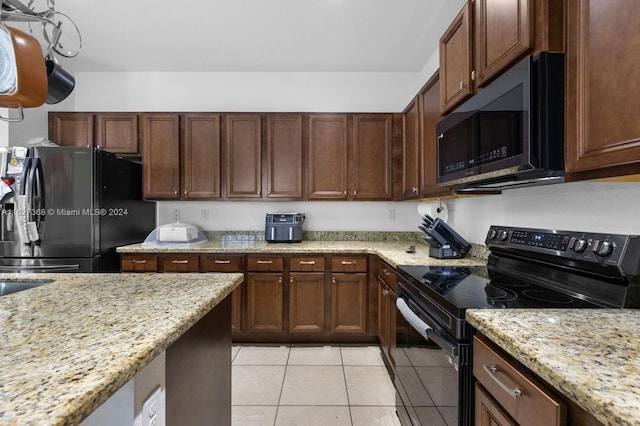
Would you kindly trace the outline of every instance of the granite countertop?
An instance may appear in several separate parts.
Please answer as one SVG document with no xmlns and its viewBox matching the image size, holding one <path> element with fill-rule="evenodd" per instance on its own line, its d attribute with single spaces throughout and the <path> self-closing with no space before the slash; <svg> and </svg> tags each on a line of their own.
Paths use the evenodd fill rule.
<svg viewBox="0 0 640 426">
<path fill-rule="evenodd" d="M 640 347 L 640 310 L 606 309 L 493 309 L 489 310 L 466 310 L 466 317 L 470 324 L 540 377 L 606 425 L 640 425 L 640 358 L 638 354 Z"/>
<path fill-rule="evenodd" d="M 92 412 L 222 300 L 243 280 L 242 274 L 196 274 L 1 274 L 0 280 L 54 280 L 51 284 L 0 297 L 0 425 L 43 424 L 77 424 Z"/>
<path fill-rule="evenodd" d="M 136 244 L 120 247 L 116 250 L 120 253 L 268 253 L 311 253 L 352 254 L 372 254 L 377 255 L 393 267 L 400 265 L 437 265 L 454 266 L 458 265 L 471 266 L 482 266 L 486 264 L 486 258 L 474 257 L 470 252 L 465 259 L 443 260 L 429 257 L 428 253 L 429 247 L 425 244 L 418 241 L 303 241 L 299 243 L 268 243 L 264 241 L 237 241 L 211 240 L 189 246 L 149 246 L 141 244 Z M 410 245 L 415 245 L 415 253 L 406 253 Z"/>
</svg>

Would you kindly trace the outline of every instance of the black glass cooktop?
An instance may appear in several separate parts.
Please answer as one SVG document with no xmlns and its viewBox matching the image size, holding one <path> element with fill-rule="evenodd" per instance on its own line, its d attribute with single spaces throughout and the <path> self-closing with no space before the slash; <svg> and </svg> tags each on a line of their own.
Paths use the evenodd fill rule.
<svg viewBox="0 0 640 426">
<path fill-rule="evenodd" d="M 409 266 L 398 266 L 398 273 L 409 281 L 409 288 L 403 289 L 419 299 L 422 294 L 431 298 L 450 312 L 462 315 L 465 308 L 596 308 L 600 306 L 582 299 L 577 295 L 571 295 L 548 288 L 528 280 L 513 277 L 482 267 Z"/>
</svg>

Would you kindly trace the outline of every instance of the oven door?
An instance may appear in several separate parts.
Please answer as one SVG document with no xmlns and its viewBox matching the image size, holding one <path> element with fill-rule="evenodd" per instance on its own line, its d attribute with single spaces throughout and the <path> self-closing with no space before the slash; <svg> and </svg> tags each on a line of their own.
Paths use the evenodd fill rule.
<svg viewBox="0 0 640 426">
<path fill-rule="evenodd" d="M 430 315 L 414 303 L 402 290 L 398 288 L 397 297 L 398 320 L 401 320 L 397 332 L 396 366 L 395 371 L 396 384 L 406 409 L 414 425 L 438 423 L 436 419 L 444 421 L 444 424 L 465 426 L 471 424 L 472 393 L 469 358 L 469 345 L 457 341 L 441 329 Z"/>
</svg>

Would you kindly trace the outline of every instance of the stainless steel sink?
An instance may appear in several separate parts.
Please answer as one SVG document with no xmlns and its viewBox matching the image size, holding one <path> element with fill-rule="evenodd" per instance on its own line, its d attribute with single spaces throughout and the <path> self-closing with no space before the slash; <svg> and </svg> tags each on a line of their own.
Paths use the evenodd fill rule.
<svg viewBox="0 0 640 426">
<path fill-rule="evenodd" d="M 6 295 L 20 291 L 36 287 L 51 283 L 54 280 L 30 281 L 15 281 L 5 280 L 0 282 L 0 296 Z"/>
</svg>

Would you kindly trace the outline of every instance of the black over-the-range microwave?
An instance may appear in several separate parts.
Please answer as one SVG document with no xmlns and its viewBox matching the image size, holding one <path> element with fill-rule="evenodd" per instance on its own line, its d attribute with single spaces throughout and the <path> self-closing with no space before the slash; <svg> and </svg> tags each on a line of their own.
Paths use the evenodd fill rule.
<svg viewBox="0 0 640 426">
<path fill-rule="evenodd" d="M 529 56 L 492 82 L 441 120 L 436 126 L 437 150 L 438 184 L 452 186 L 456 192 L 498 191 L 508 188 L 564 182 L 564 53 L 545 52 L 535 56 Z"/>
</svg>

